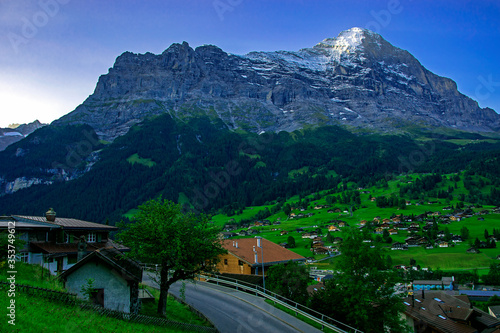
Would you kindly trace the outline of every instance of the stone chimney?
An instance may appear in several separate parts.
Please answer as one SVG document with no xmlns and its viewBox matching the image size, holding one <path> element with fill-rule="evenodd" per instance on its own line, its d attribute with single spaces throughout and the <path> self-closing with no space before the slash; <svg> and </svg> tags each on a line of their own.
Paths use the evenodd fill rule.
<svg viewBox="0 0 500 333">
<path fill-rule="evenodd" d="M 51 222 L 55 222 L 56 217 L 56 213 L 53 208 L 50 208 L 45 214 L 47 221 Z"/>
<path fill-rule="evenodd" d="M 77 261 L 79 261 L 84 258 L 87 254 L 87 243 L 85 237 L 85 236 L 81 235 L 78 244 Z"/>
</svg>

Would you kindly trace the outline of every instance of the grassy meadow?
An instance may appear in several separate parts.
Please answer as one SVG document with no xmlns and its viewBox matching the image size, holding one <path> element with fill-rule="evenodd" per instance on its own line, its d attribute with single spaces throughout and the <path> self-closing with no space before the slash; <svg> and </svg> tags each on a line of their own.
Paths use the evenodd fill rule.
<svg viewBox="0 0 500 333">
<path fill-rule="evenodd" d="M 131 333 L 144 333 L 183 332 L 187 331 L 128 322 L 99 315 L 93 311 L 83 310 L 78 306 L 73 306 L 39 297 L 29 296 L 21 292 L 16 292 L 15 298 L 16 312 L 15 327 L 7 323 L 6 310 L 10 298 L 5 296 L 0 297 L 0 307 L 3 311 L 0 326 L 0 332 L 17 332 L 62 333 L 66 332 L 77 333 L 112 333 L 116 332 Z M 48 275 L 48 271 L 40 266 L 16 263 L 16 283 L 61 291 L 65 291 L 62 284 L 57 278 Z M 176 321 L 199 325 L 209 325 L 208 323 L 189 310 L 187 306 L 178 302 L 170 296 L 167 302 L 167 318 Z M 156 298 L 155 303 L 144 304 L 141 314 L 152 316 L 156 316 L 156 306 L 159 296 L 159 291 L 151 288 L 150 290 Z M 0 281 L 7 281 L 7 268 L 5 262 L 0 262 Z"/>
<path fill-rule="evenodd" d="M 440 182 L 436 190 L 447 190 L 450 186 L 454 188 L 452 194 L 453 200 L 428 197 L 423 200 L 410 200 L 411 204 L 400 210 L 396 207 L 380 208 L 369 198 L 383 195 L 387 197 L 394 195 L 399 197 L 399 188 L 423 175 L 412 174 L 393 178 L 389 180 L 386 187 L 374 186 L 360 190 L 361 203 L 356 210 L 350 213 L 349 206 L 336 203 L 327 208 L 314 209 L 314 207 L 326 205 L 326 191 L 311 195 L 305 198 L 317 198 L 310 201 L 308 206 L 302 210 L 294 209 L 291 213 L 314 214 L 311 216 L 298 219 L 290 219 L 281 209 L 267 218 L 272 224 L 268 226 L 249 226 L 253 229 L 257 229 L 260 236 L 276 243 L 287 242 L 289 235 L 295 238 L 296 247 L 291 250 L 303 256 L 318 259 L 324 258 L 324 255 L 313 255 L 309 248 L 310 240 L 302 238 L 300 233 L 296 232 L 296 228 L 302 228 L 306 231 L 312 231 L 320 227 L 324 237 L 333 219 L 345 221 L 352 227 L 359 227 L 359 222 L 363 220 L 372 221 L 376 216 L 382 219 L 401 214 L 406 216 L 417 215 L 427 212 L 439 212 L 443 215 L 451 213 L 451 211 L 442 209 L 451 205 L 457 205 L 459 196 L 467 194 L 468 190 L 464 188 L 463 174 L 458 182 L 451 180 L 451 175 L 445 175 L 446 179 Z M 478 220 L 478 216 L 467 218 L 444 225 L 439 223 L 439 230 L 449 229 L 450 233 L 459 235 L 463 226 L 468 227 L 470 234 L 469 239 L 452 247 L 427 249 L 423 247 L 410 247 L 407 251 L 390 250 L 390 244 L 381 244 L 386 254 L 390 255 L 395 265 L 399 264 L 408 265 L 411 259 L 415 259 L 421 267 L 445 270 L 478 269 L 479 274 L 484 274 L 488 271 L 490 264 L 496 262 L 496 258 L 500 253 L 500 249 L 482 249 L 480 254 L 469 254 L 465 252 L 476 238 L 484 242 L 484 230 L 487 229 L 491 235 L 493 228 L 500 229 L 500 214 L 489 214 L 480 216 L 485 220 Z M 220 214 L 212 217 L 214 224 L 218 226 L 237 223 L 243 220 L 251 220 L 260 210 L 272 209 L 272 205 L 248 207 L 240 215 L 228 216 Z M 404 242 L 409 235 L 408 231 L 399 230 L 397 235 L 391 235 L 392 242 Z M 335 258 L 312 264 L 325 269 L 333 269 L 335 265 Z M 293 206 L 300 199 L 296 196 L 289 199 L 284 203 Z M 482 193 L 489 193 L 492 185 L 486 185 L 478 190 Z M 342 237 L 342 231 L 332 232 L 333 237 Z M 339 208 L 342 212 L 334 213 L 327 213 L 334 208 Z M 493 208 L 493 206 L 485 206 L 474 211 Z M 283 230 L 289 231 L 286 235 L 279 234 Z M 240 228 L 235 232 L 248 229 Z M 273 224 L 277 220 L 281 224 Z M 351 187 L 350 190 L 359 190 Z M 475 180 L 481 177 L 475 176 Z M 338 196 L 342 193 L 334 193 Z M 421 221 L 420 226 L 425 225 Z"/>
</svg>

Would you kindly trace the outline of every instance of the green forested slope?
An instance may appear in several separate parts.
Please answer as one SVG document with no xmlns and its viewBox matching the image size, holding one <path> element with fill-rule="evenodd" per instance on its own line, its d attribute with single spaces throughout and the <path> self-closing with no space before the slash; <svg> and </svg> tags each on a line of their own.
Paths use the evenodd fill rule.
<svg viewBox="0 0 500 333">
<path fill-rule="evenodd" d="M 221 123 L 202 118 L 184 122 L 172 119 L 168 114 L 144 121 L 109 145 L 96 144 L 92 150 L 100 149 L 99 160 L 91 170 L 76 180 L 49 186 L 34 186 L 0 198 L 0 214 L 31 214 L 40 215 L 50 207 L 54 207 L 58 215 L 84 219 L 104 223 L 107 219 L 112 224 L 122 219 L 124 214 L 148 199 L 161 195 L 167 199 L 183 202 L 187 208 L 215 212 L 220 209 L 230 214 L 251 205 L 262 205 L 269 201 L 336 187 L 341 182 L 354 182 L 361 186 L 369 186 L 407 171 L 448 173 L 466 169 L 486 175 L 498 186 L 498 160 L 500 145 L 494 140 L 481 140 L 476 143 L 461 145 L 450 142 L 461 136 L 441 136 L 415 140 L 408 135 L 356 135 L 340 127 L 330 126 L 293 132 L 265 133 L 260 135 L 238 131 L 230 131 Z M 81 130 L 48 127 L 38 140 L 54 143 L 52 149 L 58 152 L 57 158 L 45 156 L 46 163 L 64 160 L 69 150 L 62 143 L 65 139 L 57 133 L 83 133 Z M 13 162 L 13 168 L 3 165 L 4 174 L 21 173 L 23 167 Z M 25 149 L 26 140 L 11 149 Z M 28 164 L 39 163 L 34 160 L 22 162 Z M 71 141 L 78 143 L 78 136 Z"/>
</svg>

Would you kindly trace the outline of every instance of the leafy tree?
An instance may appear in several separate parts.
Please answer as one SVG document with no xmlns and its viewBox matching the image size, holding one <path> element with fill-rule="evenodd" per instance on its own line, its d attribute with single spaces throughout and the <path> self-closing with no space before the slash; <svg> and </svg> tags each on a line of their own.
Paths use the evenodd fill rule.
<svg viewBox="0 0 500 333">
<path fill-rule="evenodd" d="M 399 203 L 398 208 L 401 209 L 406 209 L 406 200 L 403 198 L 402 197 L 399 201 Z"/>
<path fill-rule="evenodd" d="M 161 270 L 157 273 L 160 287 L 160 297 L 158 307 L 158 314 L 164 315 L 166 311 L 166 303 L 169 287 L 176 281 L 193 278 L 196 273 L 213 270 L 218 261 L 218 256 L 226 252 L 218 238 L 219 230 L 212 227 L 208 224 L 207 218 L 203 215 L 185 214 L 181 212 L 181 205 L 160 199 L 151 200 L 140 206 L 139 211 L 132 223 L 125 225 L 117 237 L 131 249 L 128 255 L 143 262 L 161 265 Z"/>
<path fill-rule="evenodd" d="M 386 256 L 386 261 L 387 269 L 391 269 L 393 265 L 393 261 L 391 256 L 389 255 Z"/>
<path fill-rule="evenodd" d="M 382 235 L 383 238 L 386 239 L 390 236 L 390 235 L 387 229 L 384 229 Z"/>
<path fill-rule="evenodd" d="M 89 278 L 85 281 L 87 282 L 83 285 L 82 285 L 80 290 L 81 292 L 84 296 L 86 300 L 91 301 L 92 301 L 92 297 L 93 297 L 96 290 L 94 286 L 95 279 L 91 278 Z"/>
<path fill-rule="evenodd" d="M 272 291 L 282 296 L 301 304 L 306 304 L 308 297 L 307 287 L 310 279 L 309 276 L 309 268 L 305 265 L 300 265 L 296 262 L 289 261 L 288 263 L 275 265 L 268 269 L 266 277 L 266 286 Z"/>
<path fill-rule="evenodd" d="M 448 228 L 449 227 L 445 227 L 444 234 L 444 240 L 448 242 L 451 240 L 452 236 Z"/>
<path fill-rule="evenodd" d="M 487 241 L 489 238 L 489 233 L 487 229 L 485 229 L 484 232 L 484 237 Z"/>
<path fill-rule="evenodd" d="M 330 232 L 329 230 L 327 233 L 326 240 L 328 243 L 332 243 L 333 241 L 333 237 L 331 233 Z"/>
<path fill-rule="evenodd" d="M 290 215 L 291 211 L 291 206 L 288 204 L 287 204 L 283 206 L 283 211 L 287 216 Z"/>
<path fill-rule="evenodd" d="M 327 281 L 324 288 L 313 295 L 311 301 L 311 307 L 320 312 L 345 322 L 365 332 L 399 332 L 404 331 L 405 325 L 399 314 L 403 311 L 403 305 L 399 297 L 394 294 L 394 286 L 399 280 L 396 273 L 392 270 L 386 270 L 387 260 L 377 246 L 371 248 L 370 244 L 363 242 L 363 235 L 358 229 L 348 229 L 340 249 L 342 255 L 337 258 L 336 272 L 333 279 Z"/>
<path fill-rule="evenodd" d="M 495 229 L 494 227 L 493 232 L 494 239 L 495 238 L 497 239 L 500 238 L 500 229 Z"/>
<path fill-rule="evenodd" d="M 467 227 L 463 226 L 460 231 L 460 233 L 461 237 L 464 241 L 468 239 L 470 235 L 469 229 Z"/>
<path fill-rule="evenodd" d="M 495 306 L 500 305 L 500 297 L 496 295 L 494 295 L 488 299 L 487 304 L 488 308 L 490 306 Z"/>
<path fill-rule="evenodd" d="M 295 239 L 294 237 L 290 235 L 289 237 L 288 235 L 287 242 L 290 248 L 295 248 L 296 246 Z"/>
<path fill-rule="evenodd" d="M 484 283 L 490 285 L 500 285 L 500 268 L 498 264 L 491 263 L 493 264 L 490 265 L 490 269 L 487 275 L 483 276 L 483 278 L 482 278 Z"/>
<path fill-rule="evenodd" d="M 479 239 L 478 240 L 477 236 L 473 244 L 473 247 L 477 249 L 479 248 L 481 243 Z"/>
</svg>

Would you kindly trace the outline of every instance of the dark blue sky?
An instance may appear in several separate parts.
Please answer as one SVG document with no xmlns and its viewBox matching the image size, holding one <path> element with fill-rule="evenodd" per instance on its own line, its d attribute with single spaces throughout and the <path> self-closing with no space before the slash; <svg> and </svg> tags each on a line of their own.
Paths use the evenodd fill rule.
<svg viewBox="0 0 500 333">
<path fill-rule="evenodd" d="M 386 0 L 382 1 L 298 0 L 148 0 L 2 0 L 0 6 L 0 128 L 14 122 L 28 122 L 37 119 L 49 122 L 71 111 L 92 93 L 99 76 L 106 73 L 123 51 L 160 53 L 173 43 L 185 41 L 194 47 L 204 44 L 215 44 L 228 53 L 243 54 L 252 51 L 295 50 L 312 46 L 327 37 L 335 37 L 342 31 L 356 26 L 370 29 L 379 33 L 392 44 L 409 51 L 429 70 L 456 81 L 461 92 L 478 101 L 480 105 L 500 111 L 500 68 L 499 64 L 500 44 L 500 1 L 432 0 Z"/>
</svg>

